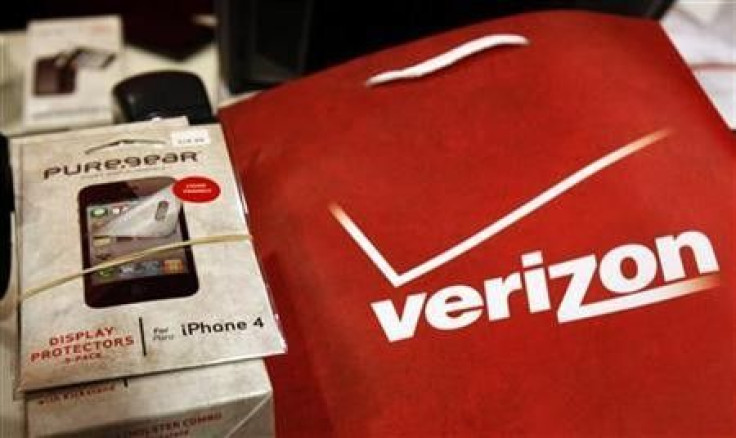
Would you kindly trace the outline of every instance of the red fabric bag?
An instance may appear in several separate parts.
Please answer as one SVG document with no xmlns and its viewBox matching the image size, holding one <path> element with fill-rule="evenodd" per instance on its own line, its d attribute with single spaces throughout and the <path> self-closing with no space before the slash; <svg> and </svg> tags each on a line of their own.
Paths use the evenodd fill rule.
<svg viewBox="0 0 736 438">
<path fill-rule="evenodd" d="M 656 22 L 576 12 L 549 12 L 500 19 L 377 53 L 264 93 L 220 112 L 234 160 L 243 181 L 254 239 L 290 346 L 288 354 L 267 361 L 275 390 L 277 428 L 280 436 L 310 436 L 673 435 L 734 435 L 734 376 L 733 320 L 734 228 L 734 140 Z M 495 48 L 466 58 L 448 68 L 421 78 L 368 87 L 363 83 L 374 74 L 415 64 L 474 38 L 507 32 L 527 37 L 529 46 Z"/>
</svg>

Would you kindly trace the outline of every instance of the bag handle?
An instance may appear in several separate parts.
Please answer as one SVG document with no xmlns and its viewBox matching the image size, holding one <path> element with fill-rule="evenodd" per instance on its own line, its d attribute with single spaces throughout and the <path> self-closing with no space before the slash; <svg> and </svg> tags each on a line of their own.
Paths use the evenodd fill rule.
<svg viewBox="0 0 736 438">
<path fill-rule="evenodd" d="M 380 73 L 369 78 L 364 84 L 368 87 L 376 86 L 399 80 L 419 78 L 450 66 L 461 60 L 478 53 L 493 48 L 503 46 L 525 46 L 530 44 L 529 40 L 522 36 L 511 34 L 501 34 L 497 35 L 489 35 L 471 40 L 434 57 L 414 65 L 398 70 L 393 70 Z"/>
</svg>

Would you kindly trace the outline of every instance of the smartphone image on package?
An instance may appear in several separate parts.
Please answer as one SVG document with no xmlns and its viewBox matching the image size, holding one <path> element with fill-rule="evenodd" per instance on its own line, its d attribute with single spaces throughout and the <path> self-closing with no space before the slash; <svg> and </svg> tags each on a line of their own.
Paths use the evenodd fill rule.
<svg viewBox="0 0 736 438">
<path fill-rule="evenodd" d="M 34 73 L 34 83 L 33 94 L 40 96 L 69 94 L 76 91 L 76 77 L 80 69 L 103 70 L 109 66 L 116 58 L 115 53 L 107 51 L 85 47 L 78 47 L 71 51 L 63 51 L 49 57 L 40 58 L 35 62 Z"/>
<path fill-rule="evenodd" d="M 64 52 L 57 55 L 38 59 L 35 64 L 34 73 L 34 81 L 33 94 L 38 96 L 70 94 L 74 92 L 76 87 L 76 76 L 77 72 L 75 64 L 71 62 L 70 56 Z"/>
<path fill-rule="evenodd" d="M 169 177 L 154 177 L 88 186 L 82 189 L 78 196 L 83 258 L 85 269 L 136 252 L 189 239 L 185 217 L 181 202 L 172 191 L 175 180 Z M 84 281 L 85 302 L 90 307 L 99 308 L 155 300 L 186 297 L 196 293 L 199 286 L 191 248 L 185 247 L 155 253 L 124 264 L 99 270 L 85 276 Z"/>
</svg>

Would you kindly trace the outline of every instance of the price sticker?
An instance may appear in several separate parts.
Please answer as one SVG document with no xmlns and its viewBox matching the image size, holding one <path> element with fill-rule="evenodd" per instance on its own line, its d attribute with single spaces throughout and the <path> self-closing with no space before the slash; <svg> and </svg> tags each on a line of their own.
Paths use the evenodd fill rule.
<svg viewBox="0 0 736 438">
<path fill-rule="evenodd" d="M 202 146 L 209 145 L 211 142 L 208 131 L 204 129 L 187 129 L 189 130 L 173 131 L 171 134 L 171 144 L 174 146 L 183 147 Z"/>
</svg>

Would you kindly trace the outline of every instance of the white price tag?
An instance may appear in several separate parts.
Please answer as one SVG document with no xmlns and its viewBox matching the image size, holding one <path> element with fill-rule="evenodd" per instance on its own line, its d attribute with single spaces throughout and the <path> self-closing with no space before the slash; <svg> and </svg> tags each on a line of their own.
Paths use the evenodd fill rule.
<svg viewBox="0 0 736 438">
<path fill-rule="evenodd" d="M 188 146 L 200 146 L 209 145 L 211 141 L 208 131 L 205 129 L 186 129 L 188 130 L 176 131 L 171 132 L 171 142 L 173 146 L 187 147 Z"/>
</svg>

